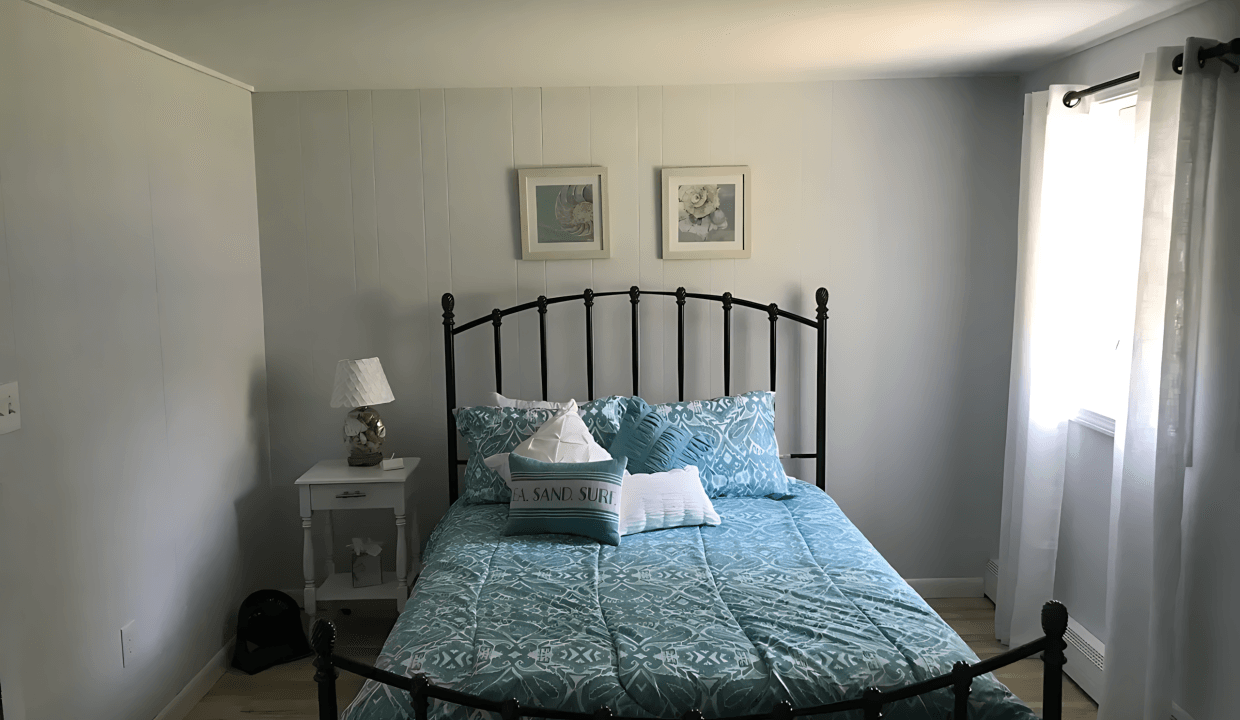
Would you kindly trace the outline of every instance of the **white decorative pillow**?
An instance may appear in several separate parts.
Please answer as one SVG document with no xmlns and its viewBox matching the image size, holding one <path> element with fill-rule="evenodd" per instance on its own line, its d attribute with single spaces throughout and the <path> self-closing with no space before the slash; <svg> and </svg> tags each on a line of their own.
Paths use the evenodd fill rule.
<svg viewBox="0 0 1240 720">
<path fill-rule="evenodd" d="M 688 526 L 707 525 L 715 526 L 721 524 L 721 520 L 703 489 L 698 468 L 693 465 L 686 468 L 651 474 L 624 474 L 621 494 L 619 527 L 621 536 L 654 530 Z"/>
<path fill-rule="evenodd" d="M 521 409 L 554 410 L 561 410 L 567 407 L 571 404 L 575 405 L 575 401 L 562 402 L 534 400 L 524 400 L 508 398 L 496 392 L 490 392 L 491 406 L 502 407 L 511 407 Z"/>
<path fill-rule="evenodd" d="M 579 414 L 576 402 L 571 399 L 556 416 L 546 422 L 532 435 L 516 447 L 513 452 L 525 458 L 554 463 L 575 463 L 611 460 L 612 456 L 597 442 Z M 501 453 L 484 458 L 484 463 L 501 477 L 505 483 L 511 485 L 511 476 L 508 464 L 508 453 Z"/>
</svg>

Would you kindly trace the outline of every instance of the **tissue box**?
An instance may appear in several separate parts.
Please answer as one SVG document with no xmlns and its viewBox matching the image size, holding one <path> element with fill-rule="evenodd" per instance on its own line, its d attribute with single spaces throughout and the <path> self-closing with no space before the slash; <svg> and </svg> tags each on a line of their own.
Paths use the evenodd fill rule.
<svg viewBox="0 0 1240 720">
<path fill-rule="evenodd" d="M 358 588 L 373 586 L 382 584 L 381 557 L 364 553 L 353 557 L 352 570 L 352 581 L 353 587 Z"/>
</svg>

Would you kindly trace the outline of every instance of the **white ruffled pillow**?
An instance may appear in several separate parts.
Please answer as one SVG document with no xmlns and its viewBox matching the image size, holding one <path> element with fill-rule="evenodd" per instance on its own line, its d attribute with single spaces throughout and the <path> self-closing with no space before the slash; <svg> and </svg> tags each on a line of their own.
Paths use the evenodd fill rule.
<svg viewBox="0 0 1240 720">
<path fill-rule="evenodd" d="M 722 522 L 705 492 L 696 465 L 685 468 L 650 474 L 624 474 L 620 506 L 620 536 L 668 528 L 704 525 L 717 526 Z"/>
<path fill-rule="evenodd" d="M 562 402 L 535 400 L 525 400 L 508 398 L 496 392 L 490 392 L 490 405 L 503 408 L 508 407 L 520 409 L 559 410 L 567 408 L 570 404 L 576 406 L 575 400 L 571 400 L 567 402 Z"/>
<path fill-rule="evenodd" d="M 579 414 L 575 401 L 569 400 L 556 416 L 546 422 L 532 435 L 516 447 L 513 452 L 523 457 L 545 462 L 562 463 L 593 462 L 611 460 L 612 456 L 597 442 Z M 508 461 L 509 453 L 501 453 L 484 458 L 484 463 L 510 485 L 511 479 Z"/>
</svg>

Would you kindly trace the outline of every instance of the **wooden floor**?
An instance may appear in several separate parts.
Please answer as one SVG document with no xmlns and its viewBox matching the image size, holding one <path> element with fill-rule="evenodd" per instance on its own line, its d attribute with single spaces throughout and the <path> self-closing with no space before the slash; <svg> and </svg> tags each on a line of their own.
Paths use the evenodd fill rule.
<svg viewBox="0 0 1240 720">
<path fill-rule="evenodd" d="M 307 659 L 272 668 L 252 676 L 231 668 L 187 716 L 186 720 L 270 720 L 297 719 L 314 720 L 317 716 L 316 687 L 312 679 L 314 671 L 311 660 Z M 346 616 L 340 603 L 321 603 L 321 615 L 335 621 L 339 632 L 338 650 L 340 654 L 370 663 L 374 662 L 396 618 L 391 602 L 358 602 L 348 604 L 352 612 Z M 961 636 L 981 659 L 993 657 L 1006 649 L 994 639 L 994 605 L 986 598 L 933 599 L 929 603 Z M 999 680 L 1036 711 L 1041 711 L 1042 662 L 1029 658 L 995 673 Z M 1064 720 L 1096 720 L 1097 706 L 1065 675 L 1064 680 Z M 361 687 L 360 679 L 343 672 L 338 682 L 339 707 L 342 712 Z"/>
</svg>

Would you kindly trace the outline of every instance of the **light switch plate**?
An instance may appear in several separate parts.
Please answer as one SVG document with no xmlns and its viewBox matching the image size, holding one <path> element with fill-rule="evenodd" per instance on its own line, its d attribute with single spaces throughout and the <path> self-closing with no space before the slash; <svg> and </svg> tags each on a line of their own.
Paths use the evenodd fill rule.
<svg viewBox="0 0 1240 720">
<path fill-rule="evenodd" d="M 0 434 L 12 432 L 20 429 L 20 408 L 17 382 L 0 385 Z"/>
</svg>

